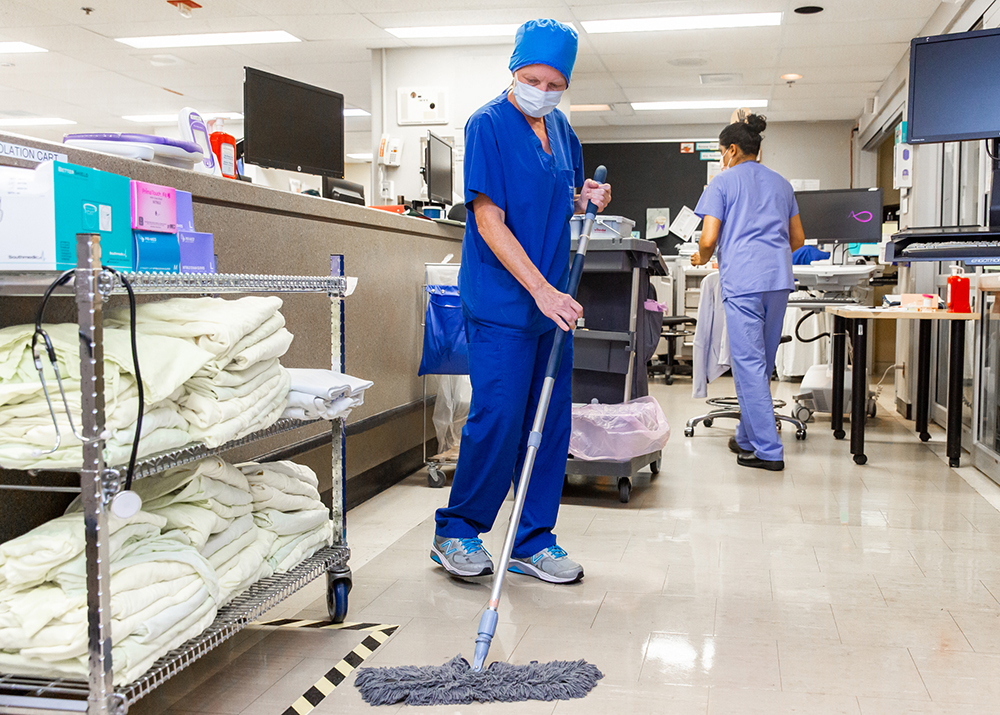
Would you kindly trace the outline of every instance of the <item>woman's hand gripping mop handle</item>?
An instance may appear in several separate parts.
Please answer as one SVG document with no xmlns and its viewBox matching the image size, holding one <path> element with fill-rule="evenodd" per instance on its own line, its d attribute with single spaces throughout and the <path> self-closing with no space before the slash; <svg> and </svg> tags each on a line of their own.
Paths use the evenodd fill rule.
<svg viewBox="0 0 1000 715">
<path fill-rule="evenodd" d="M 525 459 L 515 498 L 513 509 L 499 562 L 495 575 L 490 602 L 480 621 L 472 670 L 482 671 L 498 621 L 498 606 L 528 488 L 537 451 L 541 443 L 543 429 L 556 377 L 559 372 L 568 331 L 556 330 L 543 385 L 531 432 L 528 439 Z M 584 222 L 571 268 L 567 292 L 571 297 L 575 297 L 581 278 L 588 245 L 598 209 L 591 200 L 587 206 Z M 603 165 L 596 169 L 594 179 L 599 185 L 605 182 L 607 171 Z"/>
</svg>

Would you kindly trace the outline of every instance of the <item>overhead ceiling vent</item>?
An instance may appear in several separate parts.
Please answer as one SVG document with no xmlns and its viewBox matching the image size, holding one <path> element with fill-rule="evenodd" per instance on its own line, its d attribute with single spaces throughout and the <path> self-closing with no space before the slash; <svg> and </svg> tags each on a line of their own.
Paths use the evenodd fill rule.
<svg viewBox="0 0 1000 715">
<path fill-rule="evenodd" d="M 697 57 L 687 57 L 685 58 L 677 58 L 668 60 L 668 64 L 677 67 L 686 68 L 690 68 L 704 66 L 708 62 L 706 59 Z"/>
<path fill-rule="evenodd" d="M 743 78 L 742 73 L 704 73 L 700 75 L 700 83 L 703 85 L 733 85 L 742 84 Z"/>
</svg>

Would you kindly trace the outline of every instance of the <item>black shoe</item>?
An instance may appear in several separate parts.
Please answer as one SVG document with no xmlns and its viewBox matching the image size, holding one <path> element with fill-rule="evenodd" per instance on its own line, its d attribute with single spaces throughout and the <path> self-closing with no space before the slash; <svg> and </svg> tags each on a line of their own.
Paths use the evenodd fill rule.
<svg viewBox="0 0 1000 715">
<path fill-rule="evenodd" d="M 740 455 L 753 455 L 753 451 L 751 449 L 750 451 L 744 450 L 740 447 L 735 437 L 730 437 L 728 441 L 728 446 L 729 450 L 735 454 Z"/>
<path fill-rule="evenodd" d="M 763 469 L 771 471 L 783 471 L 784 467 L 784 460 L 764 460 L 759 458 L 754 454 L 742 453 L 737 456 L 737 463 L 741 466 Z"/>
</svg>

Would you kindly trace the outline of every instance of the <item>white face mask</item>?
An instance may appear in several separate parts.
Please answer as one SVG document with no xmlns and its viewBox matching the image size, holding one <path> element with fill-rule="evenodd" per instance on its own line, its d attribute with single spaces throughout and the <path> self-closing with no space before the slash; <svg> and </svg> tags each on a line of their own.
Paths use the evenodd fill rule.
<svg viewBox="0 0 1000 715">
<path fill-rule="evenodd" d="M 520 82 L 515 77 L 513 89 L 513 93 L 519 107 L 527 115 L 534 118 L 541 118 L 551 112 L 561 100 L 564 91 L 543 91 L 533 86 Z"/>
<path fill-rule="evenodd" d="M 725 153 L 720 157 L 719 164 L 721 172 L 729 168 L 729 164 L 726 161 L 725 157 Z"/>
</svg>

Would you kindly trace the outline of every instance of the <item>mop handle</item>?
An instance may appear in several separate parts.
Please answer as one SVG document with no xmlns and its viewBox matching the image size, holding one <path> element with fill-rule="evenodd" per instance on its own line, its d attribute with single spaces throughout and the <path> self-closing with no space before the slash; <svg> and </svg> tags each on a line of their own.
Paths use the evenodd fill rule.
<svg viewBox="0 0 1000 715">
<path fill-rule="evenodd" d="M 567 294 L 575 299 L 582 275 L 586 253 L 598 209 L 592 200 L 587 205 L 584 222 L 578 241 L 578 247 L 574 257 L 570 272 L 567 290 Z M 560 368 L 564 345 L 569 331 L 557 330 L 545 375 L 556 378 Z M 595 170 L 594 179 L 599 185 L 605 183 L 607 172 L 606 166 L 601 165 Z"/>
<path fill-rule="evenodd" d="M 528 437 L 526 453 L 502 550 L 495 575 L 490 601 L 480 621 L 472 670 L 478 672 L 482 670 L 498 621 L 498 606 L 532 472 L 556 378 L 559 372 L 566 337 L 569 332 L 557 329 L 555 335 L 531 432 Z M 567 293 L 574 298 L 581 279 L 586 252 L 598 209 L 591 200 L 587 205 L 586 215 L 571 269 Z M 604 184 L 607 171 L 603 165 L 596 169 L 594 177 L 599 184 Z"/>
</svg>

